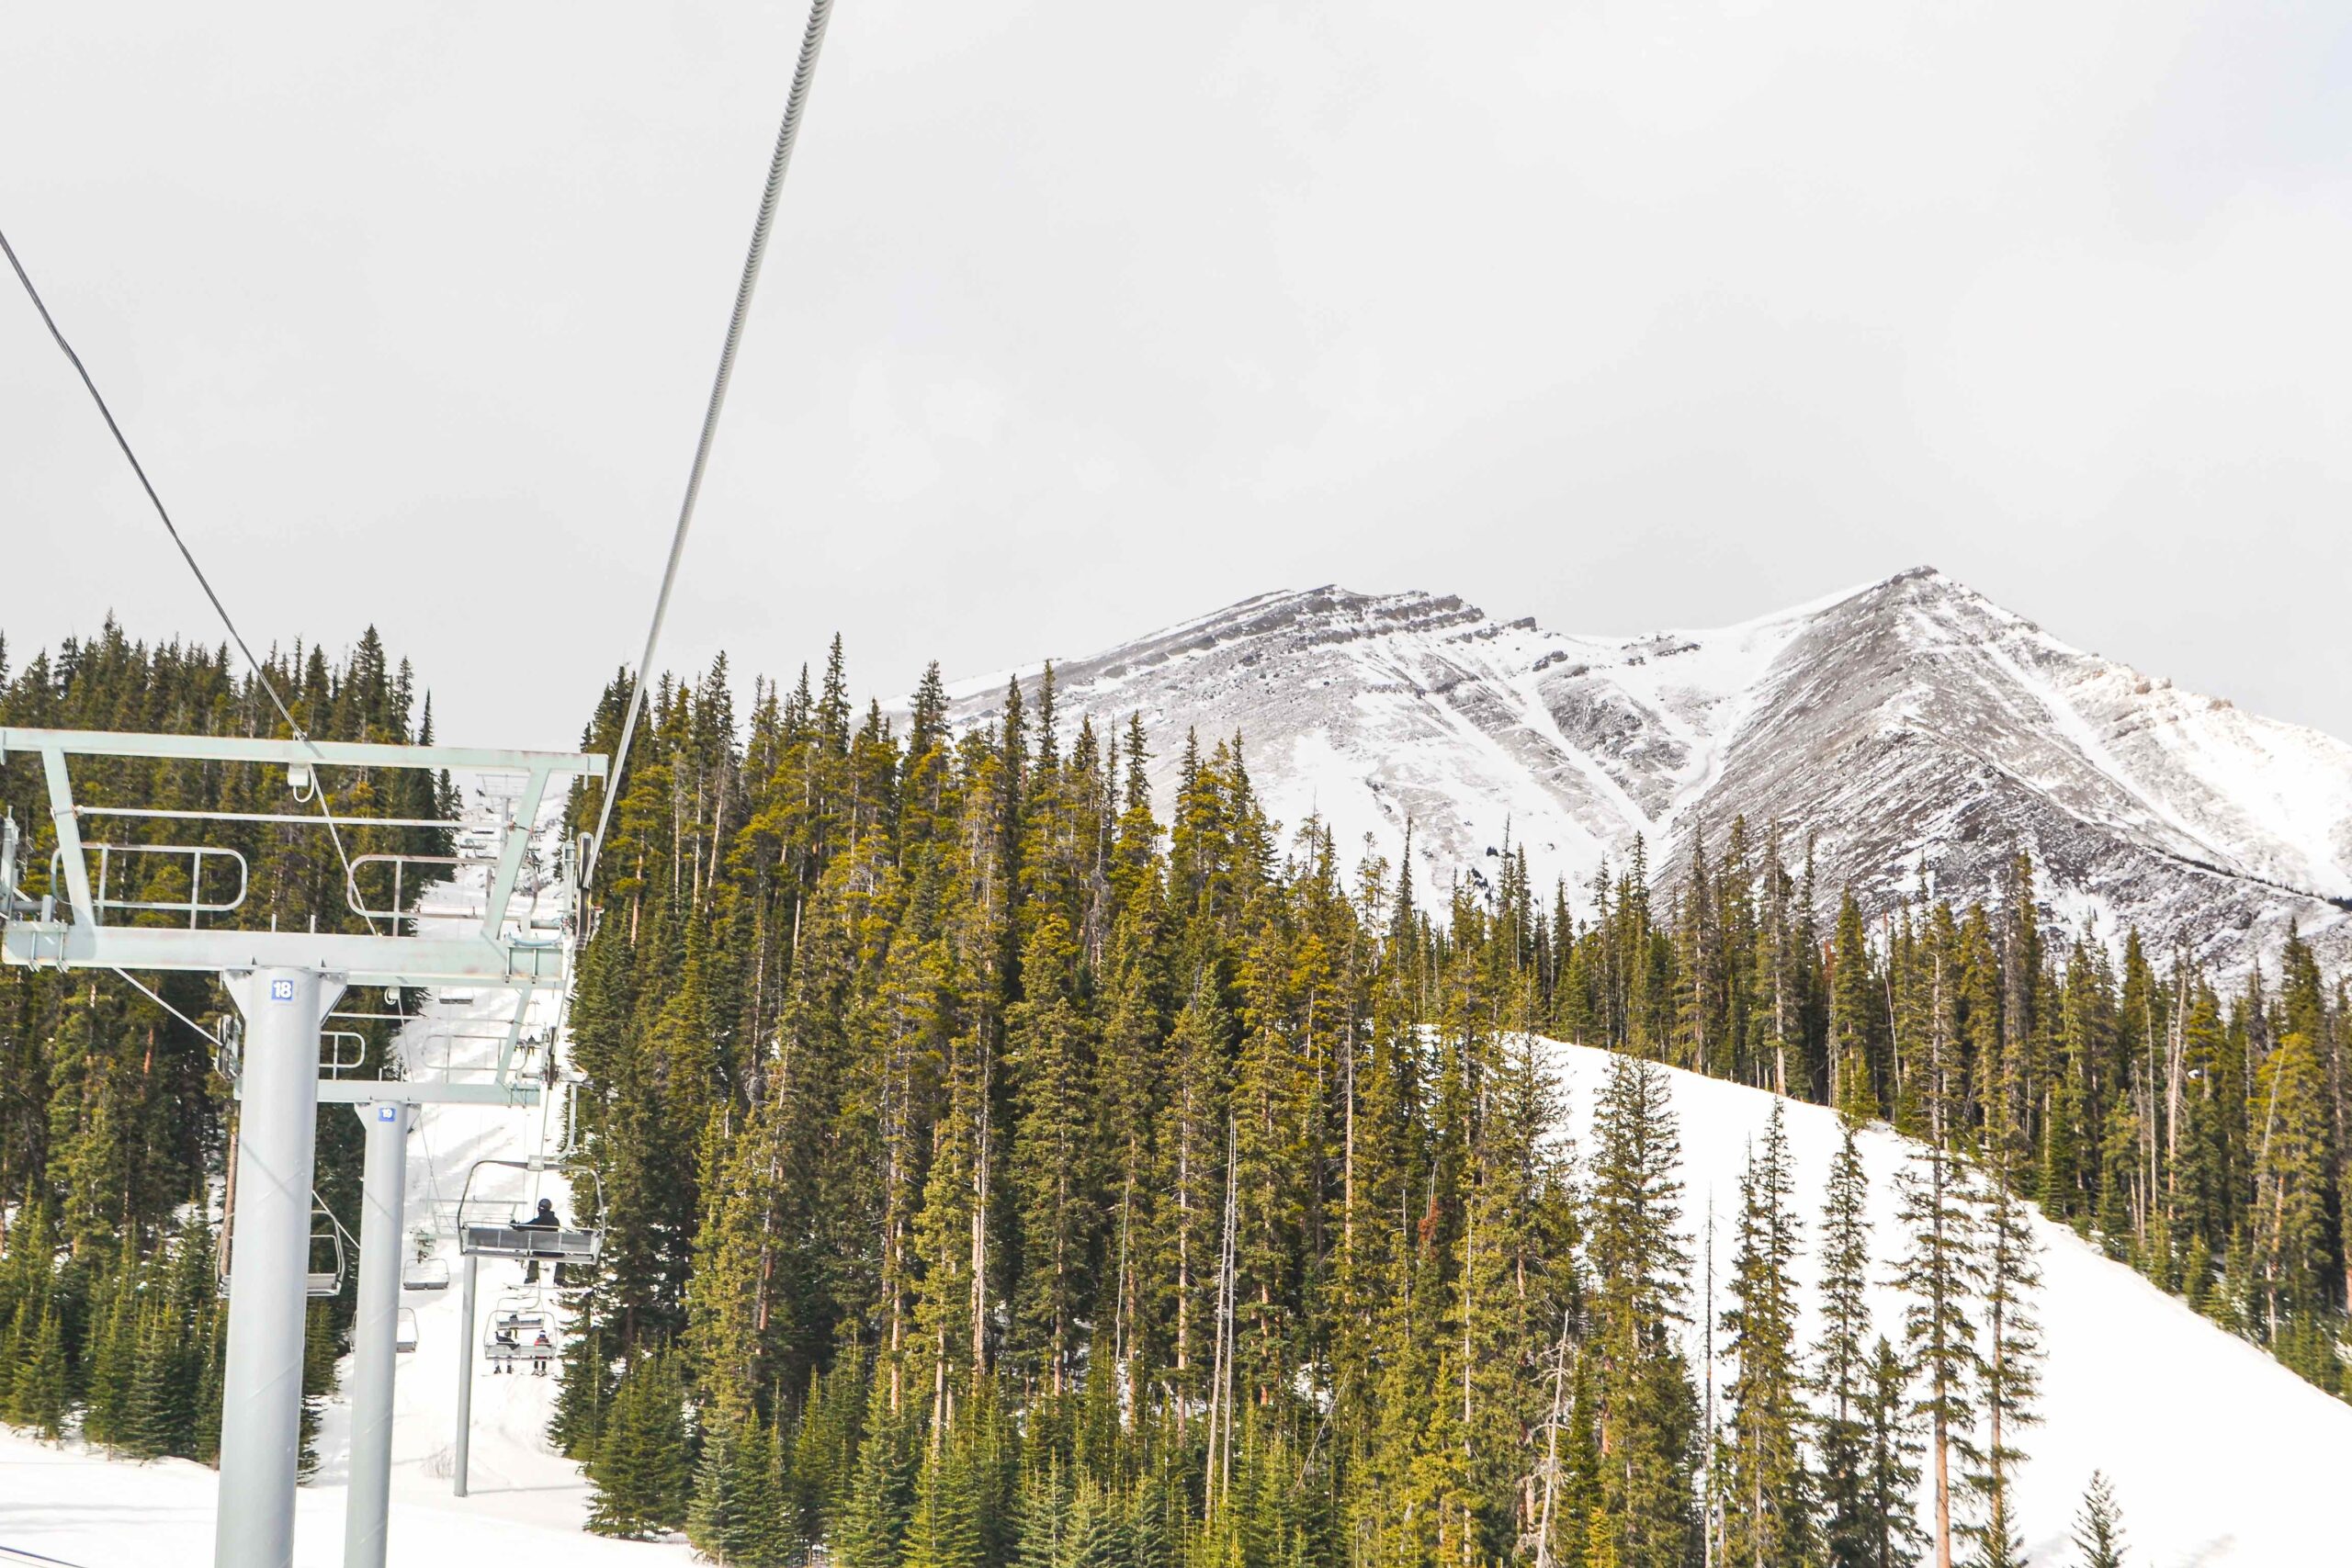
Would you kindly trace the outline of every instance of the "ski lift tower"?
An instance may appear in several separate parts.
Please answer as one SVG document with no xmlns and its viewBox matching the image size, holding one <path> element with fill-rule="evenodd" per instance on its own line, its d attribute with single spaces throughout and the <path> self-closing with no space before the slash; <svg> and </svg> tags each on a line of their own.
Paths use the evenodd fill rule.
<svg viewBox="0 0 2352 1568">
<path fill-rule="evenodd" d="M 367 1128 L 358 1311 L 355 1328 L 354 1445 L 346 1568 L 381 1568 L 389 1482 L 390 1393 L 399 1332 L 404 1138 L 416 1103 L 534 1104 L 540 1086 L 507 1068 L 479 1081 L 342 1077 L 339 1055 L 321 1062 L 322 1030 L 346 987 L 495 987 L 516 992 L 516 1031 L 531 992 L 569 980 L 570 941 L 509 914 L 538 813 L 551 781 L 605 776 L 608 759 L 584 754 L 295 739 L 122 734 L 0 727 L 0 763 L 20 754 L 40 758 L 56 840 L 47 894 L 24 894 L 17 823 L 0 823 L 0 961 L 31 968 L 217 973 L 245 1022 L 240 1048 L 223 1064 L 242 1103 L 231 1233 L 230 1318 L 220 1435 L 216 1568 L 282 1568 L 291 1558 L 317 1107 L 324 1100 L 354 1104 Z M 84 823 L 110 818 L 363 828 L 448 828 L 456 823 L 325 815 L 314 767 L 421 769 L 518 776 L 522 782 L 489 854 L 453 862 L 487 865 L 487 892 L 476 930 L 456 936 L 403 935 L 400 909 L 369 909 L 356 881 L 361 865 L 389 863 L 396 889 L 403 866 L 450 866 L 452 858 L 368 854 L 348 863 L 346 901 L 370 922 L 370 934 L 227 928 L 206 921 L 234 913 L 246 897 L 243 858 L 219 846 L 85 842 Z M 76 803 L 69 760 L 124 759 L 282 768 L 293 798 L 284 813 L 201 811 Z M 176 860 L 190 870 L 186 900 L 141 900 L 110 874 L 126 858 Z M 187 917 L 187 925 L 114 924 L 125 911 Z M 577 876 L 578 853 L 567 845 L 566 886 Z M 234 896 L 226 889 L 228 862 L 237 872 Z"/>
</svg>

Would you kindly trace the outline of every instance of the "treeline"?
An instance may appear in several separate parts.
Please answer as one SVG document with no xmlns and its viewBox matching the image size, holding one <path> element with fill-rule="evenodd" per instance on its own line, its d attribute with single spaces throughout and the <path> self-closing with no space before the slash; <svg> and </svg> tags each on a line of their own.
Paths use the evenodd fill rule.
<svg viewBox="0 0 2352 1568">
<path fill-rule="evenodd" d="M 1849 893 L 1827 921 L 1817 920 L 1809 866 L 1792 878 L 1770 834 L 1757 855 L 1743 823 L 1732 823 L 1719 859 L 1698 851 L 1663 929 L 1653 921 L 1638 871 L 1591 890 L 1597 930 L 1552 955 L 1554 1027 L 1709 1073 L 1835 1105 L 1853 1119 L 1883 1118 L 1912 1136 L 1938 1136 L 2004 1175 L 2008 1185 L 2233 1331 L 2264 1345 L 2330 1393 L 2346 1392 L 2342 1351 L 2352 1256 L 2345 1198 L 2352 1191 L 2352 1031 L 2345 976 L 2327 984 L 2309 946 L 2290 935 L 2277 976 L 2254 971 L 2227 993 L 2183 957 L 2148 954 L 2135 932 L 2125 932 L 2120 961 L 2094 933 L 2044 931 L 2027 858 L 2015 858 L 1998 900 L 1960 910 L 1924 897 L 1871 927 Z M 1941 1122 L 1930 1114 L 1931 1063 L 1950 1063 L 1954 1093 Z"/>
<path fill-rule="evenodd" d="M 849 1568 L 978 1568 L 1002 1562 L 1685 1562 L 1743 1511 L 1718 1486 L 1778 1487 L 1790 1540 L 1836 1563 L 1906 1562 L 1918 1443 L 1941 1455 L 1954 1521 L 1991 1530 L 2031 1393 L 2030 1266 L 2015 1198 L 2030 1196 L 2334 1389 L 2344 1302 L 2342 1005 L 2298 945 L 2283 976 L 2224 995 L 2191 967 L 2042 930 L 2026 863 L 1989 908 L 1920 904 L 1876 926 L 1814 887 L 1801 850 L 1733 822 L 1668 895 L 1653 892 L 1642 853 L 1579 895 L 1538 892 L 1512 850 L 1487 879 L 1435 890 L 1310 822 L 1283 836 L 1251 791 L 1241 741 L 1187 739 L 1173 799 L 1149 799 L 1146 733 L 1066 722 L 1047 675 L 958 735 L 933 671 L 900 726 L 851 702 L 839 647 L 816 684 L 755 685 L 740 713 L 726 665 L 661 687 L 624 777 L 572 1016 L 582 1135 L 605 1192 L 604 1269 L 576 1297 L 555 1437 L 599 1483 L 598 1528 L 628 1534 L 680 1527 L 728 1562 L 793 1561 L 818 1541 Z M 1937 1281 L 1933 1345 L 1791 1347 L 1767 1265 L 1721 1329 L 1760 1382 L 1709 1432 L 1682 1359 L 1690 1267 L 1675 1238 L 1671 1128 L 1654 1079 L 1629 1074 L 1589 1166 L 1563 1157 L 1531 1032 L 1581 1040 L 1891 1120 L 1929 1140 L 1914 1220 L 1936 1242 L 1906 1279 Z M 1751 1217 L 1772 1258 L 1794 1236 L 1785 1191 Z M 585 738 L 609 750 L 628 690 L 616 677 Z"/>
<path fill-rule="evenodd" d="M 236 1110 L 208 1040 L 119 976 L 0 968 L 0 1418 L 51 1435 L 70 1428 L 128 1455 L 215 1458 L 225 1327 L 215 1240 Z M 0 641 L 0 726 L 284 738 L 286 724 L 258 683 L 223 648 L 133 642 L 110 620 L 97 637 L 68 640 L 13 671 Z M 83 821 L 85 841 L 153 845 L 198 843 L 240 852 L 249 869 L 243 908 L 204 924 L 357 931 L 334 849 L 322 829 L 282 824 L 96 817 Z M 320 739 L 390 741 L 430 739 L 430 706 L 371 628 L 339 663 L 315 647 L 271 655 L 270 679 L 309 733 Z M 228 764 L 75 757 L 68 761 L 80 804 L 266 814 L 316 812 L 317 800 L 292 798 L 282 770 Z M 447 818 L 457 805 L 447 780 L 421 773 L 319 769 L 327 803 L 336 814 Z M 50 881 L 55 839 L 40 758 L 17 751 L 0 765 L 0 802 L 24 836 L 17 858 L 26 894 L 67 903 L 62 880 Z M 356 1223 L 361 1133 L 348 1111 L 328 1106 L 320 1113 L 316 1191 L 330 1211 Z M 189 856 L 136 852 L 108 856 L 108 899 L 183 906 L 192 895 Z M 328 1393 L 350 1313 L 349 1292 L 314 1306 L 305 1391 L 313 1403 Z M 137 977 L 177 1010 L 216 1032 L 229 1005 L 209 975 L 156 973 Z M 345 829 L 347 852 L 447 853 L 448 835 L 424 829 Z M 232 898 L 238 877 L 221 858 L 208 857 L 198 895 L 209 904 Z M 112 908 L 108 923 L 187 926 L 187 913 Z M 364 1035 L 364 1074 L 382 1059 L 382 1025 L 340 1024 Z"/>
</svg>

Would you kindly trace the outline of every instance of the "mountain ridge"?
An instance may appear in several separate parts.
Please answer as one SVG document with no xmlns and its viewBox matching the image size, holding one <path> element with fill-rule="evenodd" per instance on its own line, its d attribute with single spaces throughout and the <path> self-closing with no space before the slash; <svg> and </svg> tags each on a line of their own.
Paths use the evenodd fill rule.
<svg viewBox="0 0 2352 1568">
<path fill-rule="evenodd" d="M 1779 829 L 1792 861 L 1812 842 L 1824 889 L 1849 886 L 1874 919 L 1919 892 L 1991 900 L 2014 852 L 2032 854 L 2046 914 L 2113 941 L 2132 925 L 2154 946 L 2237 968 L 2274 955 L 2291 927 L 2334 955 L 2352 955 L 2352 746 L 2323 733 L 2264 718 L 2073 646 L 1928 566 L 1725 626 L 1609 637 L 1546 630 L 1530 617 L 1499 622 L 1455 594 L 1358 592 L 1334 584 L 1257 595 L 1054 668 L 1062 712 L 1110 720 L 1140 711 L 1154 747 L 1154 797 L 1168 801 L 1183 734 L 1242 736 L 1254 785 L 1287 833 L 1311 817 L 1328 823 L 1347 858 L 1365 836 L 1393 864 L 1411 827 L 1416 878 L 1489 883 L 1487 863 L 1510 847 L 1524 851 L 1540 887 L 1561 876 L 1577 891 L 1645 843 L 1660 886 L 1680 878 L 1696 842 L 1716 851 L 1734 818 Z M 1003 685 L 1004 673 L 950 688 L 959 720 L 978 721 Z"/>
</svg>

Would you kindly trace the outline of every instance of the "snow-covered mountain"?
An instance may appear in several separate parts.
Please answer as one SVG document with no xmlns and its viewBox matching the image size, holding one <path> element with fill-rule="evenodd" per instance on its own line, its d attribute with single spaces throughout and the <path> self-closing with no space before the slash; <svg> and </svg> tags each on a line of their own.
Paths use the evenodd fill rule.
<svg viewBox="0 0 2352 1568">
<path fill-rule="evenodd" d="M 1716 849 L 1734 818 L 1779 826 L 1793 858 L 1814 835 L 1823 887 L 1849 886 L 1875 910 L 1928 883 L 1952 897 L 1991 897 L 2012 851 L 2029 851 L 2041 869 L 2040 899 L 2070 930 L 2090 918 L 2111 939 L 2132 923 L 2161 952 L 2178 944 L 2231 967 L 2276 949 L 2291 921 L 2332 954 L 2352 954 L 2352 747 L 2327 735 L 2249 715 L 2068 645 L 1929 568 L 1731 627 L 1623 638 L 1570 635 L 1492 618 L 1453 596 L 1362 594 L 1333 587 L 1263 595 L 1083 660 L 1056 662 L 1063 711 L 1113 721 L 1140 710 L 1154 741 L 1154 784 L 1164 807 L 1185 735 L 1242 736 L 1253 783 L 1287 829 L 1319 816 L 1348 850 L 1368 833 L 1393 863 L 1411 826 L 1416 875 L 1427 884 L 1485 875 L 1507 845 L 1523 846 L 1541 883 L 1558 874 L 1579 889 L 1604 861 L 1621 866 L 1640 836 L 1659 877 L 1672 877 L 1700 837 Z M 1001 676 L 957 688 L 967 717 L 992 707 Z"/>
</svg>

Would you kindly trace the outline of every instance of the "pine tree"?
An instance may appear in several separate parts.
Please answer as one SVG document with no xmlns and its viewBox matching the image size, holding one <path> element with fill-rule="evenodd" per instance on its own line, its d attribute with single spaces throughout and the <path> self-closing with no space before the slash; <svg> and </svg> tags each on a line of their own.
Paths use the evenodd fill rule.
<svg viewBox="0 0 2352 1568">
<path fill-rule="evenodd" d="M 1975 1413 L 1971 1393 L 1984 1375 L 1972 1314 L 1984 1281 L 1973 1190 L 1964 1166 L 1939 1142 L 1917 1145 L 1901 1181 L 1901 1214 L 1908 1246 L 1898 1265 L 1897 1283 L 1909 1299 L 1905 1313 L 1905 1348 L 1919 1382 L 1914 1408 L 1928 1426 L 1934 1505 L 1936 1568 L 1952 1568 L 1955 1488 L 1980 1456 L 1971 1438 Z"/>
<path fill-rule="evenodd" d="M 603 1434 L 587 1472 L 594 1488 L 588 1527 L 596 1533 L 641 1540 L 684 1526 L 693 1483 L 684 1411 L 684 1392 L 674 1356 L 667 1351 L 655 1351 L 627 1369 L 615 1391 Z"/>
<path fill-rule="evenodd" d="M 768 1436 L 754 1417 L 723 1417 L 706 1431 L 686 1518 L 687 1538 L 703 1555 L 729 1568 L 774 1568 L 786 1561 L 775 1476 Z"/>
<path fill-rule="evenodd" d="M 1813 1546 L 1812 1487 L 1799 1438 L 1803 1414 L 1795 1344 L 1799 1286 L 1793 1273 L 1799 1238 L 1790 1207 L 1795 1185 L 1781 1106 L 1774 1102 L 1760 1147 L 1752 1149 L 1741 1184 L 1742 1201 L 1730 1290 L 1733 1304 L 1722 1316 L 1727 1350 L 1737 1370 L 1725 1390 L 1731 1411 L 1724 1448 L 1725 1549 L 1729 1562 L 1761 1565 L 1804 1562 Z"/>
<path fill-rule="evenodd" d="M 2083 1568 L 2123 1568 L 2125 1544 L 2120 1513 L 2108 1478 L 2101 1472 L 2094 1471 L 2086 1486 L 2073 1534 L 2074 1540 L 2081 1555 Z"/>
<path fill-rule="evenodd" d="M 1830 1170 L 1822 1221 L 1821 1330 L 1814 1387 L 1819 1408 L 1816 1419 L 1822 1537 L 1825 1557 L 1833 1568 L 1855 1568 L 1877 1562 L 1881 1554 L 1870 1496 L 1871 1433 L 1868 1414 L 1873 1369 L 1868 1345 L 1871 1325 L 1868 1297 L 1871 1254 L 1867 1206 L 1869 1189 L 1855 1127 L 1849 1122 Z"/>
<path fill-rule="evenodd" d="M 1917 1562 L 1928 1542 L 1917 1523 L 1917 1497 L 1921 1448 L 1915 1414 L 1908 1399 L 1909 1371 L 1893 1346 L 1882 1336 L 1869 1357 L 1869 1382 L 1860 1407 L 1868 1447 L 1849 1555 L 1834 1561 L 1877 1568 L 1907 1568 Z"/>
<path fill-rule="evenodd" d="M 1698 1537 L 1693 1489 L 1698 1418 L 1696 1395 L 1674 1334 L 1688 1285 L 1689 1261 L 1675 1231 L 1679 1217 L 1679 1143 L 1665 1069 L 1634 1057 L 1612 1057 L 1597 1117 L 1589 1250 L 1595 1280 L 1593 1344 L 1598 1361 L 1594 1390 L 1602 1453 L 1600 1506 L 1611 1551 L 1622 1568 L 1664 1568 L 1680 1564 Z"/>
</svg>

